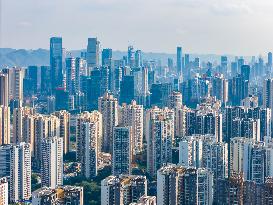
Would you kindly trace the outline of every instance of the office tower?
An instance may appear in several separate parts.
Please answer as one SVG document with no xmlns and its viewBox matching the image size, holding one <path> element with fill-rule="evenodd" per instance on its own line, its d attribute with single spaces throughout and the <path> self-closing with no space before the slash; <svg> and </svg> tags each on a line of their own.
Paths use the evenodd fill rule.
<svg viewBox="0 0 273 205">
<path fill-rule="evenodd" d="M 236 75 L 237 73 L 238 75 L 238 63 L 236 62 L 231 62 L 231 73 L 232 77 Z"/>
<path fill-rule="evenodd" d="M 181 167 L 174 165 L 170 164 L 160 168 L 157 172 L 157 205 L 176 204 L 212 204 L 213 200 L 213 180 L 212 178 L 213 174 L 210 170 L 200 168 L 198 169 L 188 167 L 188 168 Z"/>
<path fill-rule="evenodd" d="M 239 68 L 241 69 L 241 74 L 243 78 L 243 80 L 248 81 L 250 80 L 250 66 L 248 65 L 243 65 Z"/>
<path fill-rule="evenodd" d="M 232 79 L 232 96 L 231 101 L 233 105 L 240 105 L 242 99 L 246 98 L 248 96 L 249 82 L 250 81 L 244 80 L 246 76 L 238 75 Z"/>
<path fill-rule="evenodd" d="M 65 110 L 69 110 L 69 92 L 63 88 L 56 88 L 55 91 L 55 109 L 56 111 Z"/>
<path fill-rule="evenodd" d="M 81 84 L 81 76 L 86 76 L 86 64 L 84 59 L 77 57 L 75 60 L 75 84 L 74 82 L 75 86 L 75 93 L 80 93 L 82 91 Z"/>
<path fill-rule="evenodd" d="M 182 47 L 177 47 L 177 54 L 176 52 L 177 56 L 177 64 L 176 65 L 177 69 L 177 73 L 178 75 L 182 75 Z"/>
<path fill-rule="evenodd" d="M 238 69 L 241 69 L 241 66 L 245 64 L 244 58 L 240 57 L 237 61 L 238 67 Z"/>
<path fill-rule="evenodd" d="M 122 104 L 122 107 L 120 108 L 119 119 L 120 124 L 124 125 L 125 126 L 131 126 L 132 128 L 132 149 L 133 155 L 140 154 L 143 150 L 143 131 L 144 133 L 143 122 L 144 118 L 143 105 L 138 105 L 137 106 L 136 101 L 132 101 L 131 104 L 127 105 L 128 104 Z"/>
<path fill-rule="evenodd" d="M 131 174 L 132 168 L 132 127 L 127 127 L 120 125 L 122 126 L 118 126 L 114 127 L 113 132 L 113 147 L 112 168 L 112 174 L 114 175 L 127 174 Z"/>
<path fill-rule="evenodd" d="M 8 182 L 7 178 L 3 177 L 5 178 L 0 178 L 0 204 L 3 205 L 8 205 L 9 197 Z"/>
<path fill-rule="evenodd" d="M 148 173 L 152 176 L 156 176 L 156 171 L 164 164 L 172 162 L 172 145 L 174 141 L 174 111 L 167 108 L 162 109 L 155 107 L 146 111 L 145 122 L 145 134 L 147 142 L 147 169 Z"/>
<path fill-rule="evenodd" d="M 84 190 L 83 192 L 83 187 L 71 186 L 60 186 L 57 188 L 53 188 L 43 187 L 39 189 L 38 189 L 32 193 L 32 204 L 35 205 L 60 204 L 59 203 L 63 204 L 80 205 L 84 205 L 83 200 Z"/>
<path fill-rule="evenodd" d="M 1 145 L 0 148 L 0 178 L 5 177 L 9 177 L 10 175 L 10 171 L 11 155 L 12 145 L 10 144 L 6 145 Z"/>
<path fill-rule="evenodd" d="M 124 76 L 121 82 L 120 87 L 120 95 L 119 102 L 121 103 L 125 103 L 129 104 L 131 101 L 135 99 L 135 94 L 134 89 L 135 87 L 134 82 L 134 76 L 130 75 L 126 75 L 128 76 Z"/>
<path fill-rule="evenodd" d="M 221 75 L 213 77 L 211 81 L 212 81 L 211 92 L 211 96 L 214 96 L 224 104 L 227 103 L 228 99 L 228 81 L 222 76 L 224 75 Z"/>
<path fill-rule="evenodd" d="M 55 188 L 63 184 L 63 139 L 59 137 L 50 137 L 45 139 L 44 140 L 43 138 L 41 147 L 42 151 L 41 166 L 41 175 L 42 187 L 45 186 L 52 188 Z"/>
<path fill-rule="evenodd" d="M 87 52 L 86 55 L 87 64 L 88 68 L 94 68 L 99 66 L 99 56 L 100 42 L 96 39 L 98 38 L 88 38 Z"/>
<path fill-rule="evenodd" d="M 173 59 L 172 58 L 168 58 L 168 68 L 172 71 L 174 66 L 173 61 Z"/>
<path fill-rule="evenodd" d="M 135 55 L 135 67 L 137 68 L 142 67 L 142 54 L 141 50 L 136 50 Z"/>
<path fill-rule="evenodd" d="M 65 62 L 66 68 L 66 88 L 69 93 L 73 95 L 75 92 L 75 86 L 76 70 L 76 59 L 72 57 L 70 58 L 66 58 L 66 64 Z"/>
<path fill-rule="evenodd" d="M 151 105 L 154 106 L 162 107 L 166 107 L 168 106 L 169 98 L 170 94 L 171 96 L 172 88 L 172 84 L 170 83 L 162 83 L 160 84 L 152 84 L 150 91 L 151 93 L 150 99 L 151 101 Z"/>
<path fill-rule="evenodd" d="M 131 46 L 128 46 L 127 61 L 128 65 L 126 65 L 132 68 L 135 66 L 134 51 L 134 50 L 133 46 L 129 45 Z"/>
<path fill-rule="evenodd" d="M 139 197 L 143 197 L 147 196 L 147 180 L 145 176 L 131 175 L 122 175 L 118 176 L 109 176 L 105 178 L 105 179 L 101 181 L 101 204 L 108 205 L 113 205 L 124 204 L 128 205 L 132 203 L 132 202 L 136 202 L 141 198 Z"/>
<path fill-rule="evenodd" d="M 105 152 L 112 153 L 113 151 L 113 128 L 118 125 L 118 102 L 116 98 L 111 94 L 107 92 L 106 92 L 103 97 L 100 97 L 98 101 L 98 109 L 99 111 L 102 115 L 103 132 L 102 149 Z"/>
<path fill-rule="evenodd" d="M 64 110 L 60 110 L 62 111 L 58 111 L 53 114 L 54 115 L 59 118 L 60 122 L 60 136 L 63 140 L 63 148 L 64 154 L 68 154 L 69 153 L 70 145 L 70 113 Z"/>
<path fill-rule="evenodd" d="M 44 139 L 56 136 L 59 137 L 60 135 L 60 119 L 55 116 L 51 115 L 49 116 L 39 115 L 35 115 L 34 122 L 34 145 L 33 160 L 33 165 L 38 169 L 40 169 L 42 156 L 42 139 Z"/>
<path fill-rule="evenodd" d="M 223 73 L 226 77 L 228 70 L 227 71 L 228 68 L 228 60 L 227 56 L 221 56 L 221 73 Z"/>
<path fill-rule="evenodd" d="M 9 104 L 9 81 L 8 74 L 0 73 L 0 92 L 1 90 L 0 95 L 0 105 L 3 106 L 8 106 Z"/>
<path fill-rule="evenodd" d="M 35 95 L 36 95 L 38 90 L 38 85 L 40 88 L 40 84 L 38 84 L 38 66 L 28 66 L 28 69 L 27 67 L 25 76 L 24 80 L 24 83 L 26 82 L 27 84 L 27 86 L 24 84 L 24 95 L 30 95 L 28 96 Z M 27 87 L 27 89 L 25 88 Z"/>
<path fill-rule="evenodd" d="M 20 202 L 25 200 L 29 200 L 31 196 L 31 156 L 30 145 L 27 143 L 21 142 L 21 143 L 13 146 L 11 151 L 11 155 L 10 186 L 10 198 L 11 202 Z"/>
<path fill-rule="evenodd" d="M 265 79 L 263 85 L 263 107 L 266 108 L 270 108 L 272 112 L 273 107 L 273 79 Z M 272 117 L 272 113 L 271 114 L 271 119 Z"/>
<path fill-rule="evenodd" d="M 40 90 L 41 94 L 43 94 L 48 95 L 51 91 L 51 71 L 50 66 L 41 66 L 40 69 Z"/>
<path fill-rule="evenodd" d="M 0 128 L 1 126 L 0 135 L 0 145 L 9 144 L 10 142 L 10 107 L 0 106 Z"/>
<path fill-rule="evenodd" d="M 102 52 L 102 66 L 111 66 L 112 64 L 112 49 L 108 48 L 107 49 L 103 49 Z"/>
<path fill-rule="evenodd" d="M 102 115 L 99 111 L 94 111 L 90 113 L 88 112 L 84 112 L 77 116 L 76 138 L 77 140 L 77 160 L 81 162 L 82 166 L 82 173 L 85 177 L 89 178 L 93 178 L 97 175 L 98 165 L 98 155 L 101 151 L 102 133 Z"/>
<path fill-rule="evenodd" d="M 60 37 L 54 37 L 50 38 L 50 60 L 51 78 L 51 88 L 52 92 L 55 92 L 55 89 L 58 87 L 62 87 L 63 85 L 63 55 L 62 38 Z"/>
<path fill-rule="evenodd" d="M 268 55 L 268 62 L 267 63 L 269 68 L 268 68 L 270 72 L 272 68 L 272 52 L 269 52 Z"/>
</svg>

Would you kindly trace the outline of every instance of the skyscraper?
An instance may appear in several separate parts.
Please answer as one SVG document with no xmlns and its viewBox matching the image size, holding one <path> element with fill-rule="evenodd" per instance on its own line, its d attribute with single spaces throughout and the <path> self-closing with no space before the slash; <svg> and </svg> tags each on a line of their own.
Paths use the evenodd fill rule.
<svg viewBox="0 0 273 205">
<path fill-rule="evenodd" d="M 63 148 L 64 154 L 67 154 L 69 152 L 70 146 L 70 113 L 68 111 L 62 110 L 60 111 L 58 111 L 53 114 L 54 115 L 59 118 L 60 122 L 60 137 L 63 138 Z"/>
<path fill-rule="evenodd" d="M 0 148 L 0 168 L 1 166 L 0 173 L 0 178 L 4 177 L 8 177 L 10 176 L 11 162 L 11 155 L 12 147 L 14 147 L 10 144 L 6 145 L 1 145 Z"/>
<path fill-rule="evenodd" d="M 57 137 L 50 137 L 42 140 L 42 146 L 41 144 L 42 149 L 41 168 L 41 176 L 42 186 L 46 186 L 51 188 L 55 188 L 63 184 L 63 138 Z"/>
<path fill-rule="evenodd" d="M 21 202 L 25 200 L 29 200 L 31 196 L 31 156 L 30 145 L 27 143 L 21 142 L 21 143 L 13 146 L 11 153 L 11 160 L 10 181 L 10 200 L 13 202 Z"/>
<path fill-rule="evenodd" d="M 62 38 L 60 37 L 53 37 L 51 38 L 50 39 L 50 58 L 51 76 L 51 87 L 53 93 L 57 87 L 62 87 L 63 85 L 63 55 Z"/>
<path fill-rule="evenodd" d="M 96 39 L 98 38 L 88 38 L 87 52 L 86 54 L 87 66 L 90 68 L 94 68 L 99 66 L 99 56 L 100 42 Z"/>
<path fill-rule="evenodd" d="M 189 167 L 181 167 L 170 164 L 164 166 L 157 171 L 157 205 L 176 204 L 206 204 L 211 205 L 213 201 L 213 174 L 210 170 L 201 168 L 197 169 Z"/>
<path fill-rule="evenodd" d="M 133 202 L 137 202 L 140 198 L 141 197 L 146 197 L 147 195 L 147 180 L 145 176 L 133 175 L 121 175 L 119 176 L 109 176 L 105 178 L 105 179 L 101 181 L 101 204 L 106 205 L 131 204 Z"/>
<path fill-rule="evenodd" d="M 147 169 L 148 173 L 152 176 L 156 176 L 156 171 L 164 164 L 172 162 L 172 148 L 174 140 L 174 111 L 167 108 L 163 109 L 157 108 L 159 107 L 155 107 L 146 111 L 145 128 L 145 134 L 147 141 Z"/>
<path fill-rule="evenodd" d="M 112 153 L 113 151 L 113 128 L 118 125 L 118 102 L 116 98 L 111 94 L 107 92 L 106 92 L 103 97 L 99 97 L 99 103 L 98 109 L 101 114 L 102 114 L 103 126 L 103 133 L 102 150 L 105 152 Z"/>
<path fill-rule="evenodd" d="M 8 106 L 9 104 L 9 83 L 8 74 L 6 74 L 0 73 L 0 105 L 3 106 Z"/>
<path fill-rule="evenodd" d="M 177 73 L 178 75 L 182 75 L 182 47 L 177 47 Z"/>
<path fill-rule="evenodd" d="M 132 127 L 115 126 L 113 132 L 113 148 L 112 169 L 112 174 L 114 175 L 127 174 L 131 174 L 132 168 L 132 140 Z"/>
<path fill-rule="evenodd" d="M 97 175 L 98 165 L 98 156 L 101 150 L 102 132 L 102 115 L 98 111 L 94 111 L 90 113 L 88 112 L 84 112 L 77 116 L 77 122 L 76 132 L 77 146 L 77 159 L 81 162 L 82 166 L 82 174 L 87 178 L 92 178 Z"/>
<path fill-rule="evenodd" d="M 133 155 L 135 155 L 142 152 L 143 148 L 143 137 L 144 127 L 143 123 L 144 121 L 144 117 L 143 106 L 142 105 L 138 105 L 137 106 L 136 101 L 132 101 L 131 104 L 127 105 L 128 104 L 123 104 L 120 110 L 119 116 L 121 125 L 130 126 L 132 127 L 132 149 Z"/>
<path fill-rule="evenodd" d="M 76 67 L 76 59 L 72 57 L 70 58 L 66 58 L 66 64 L 65 62 L 66 68 L 66 88 L 68 91 L 70 95 L 71 95 L 75 94 L 76 90 L 75 89 Z"/>
<path fill-rule="evenodd" d="M 136 50 L 135 55 L 135 67 L 137 68 L 142 67 L 142 54 L 141 50 Z"/>
<path fill-rule="evenodd" d="M 103 49 L 102 52 L 102 66 L 111 66 L 112 64 L 112 49 L 108 48 L 107 49 Z"/>
</svg>

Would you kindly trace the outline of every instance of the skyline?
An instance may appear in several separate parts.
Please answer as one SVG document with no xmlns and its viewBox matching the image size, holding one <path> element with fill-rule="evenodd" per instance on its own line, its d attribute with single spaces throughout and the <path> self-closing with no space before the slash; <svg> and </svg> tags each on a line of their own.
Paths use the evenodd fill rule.
<svg viewBox="0 0 273 205">
<path fill-rule="evenodd" d="M 263 0 L 258 3 L 252 0 L 233 0 L 228 2 L 212 0 L 204 2 L 200 0 L 184 1 L 172 0 L 167 2 L 162 0 L 157 1 L 153 0 L 147 2 L 140 0 L 137 4 L 133 4 L 129 1 L 121 0 L 100 1 L 96 0 L 83 0 L 80 4 L 74 0 L 61 0 L 57 2 L 52 0 L 37 4 L 34 0 L 27 0 L 23 2 L 14 0 L 2 0 L 2 32 L 1 47 L 22 48 L 28 49 L 49 48 L 48 39 L 52 36 L 59 36 L 63 38 L 65 47 L 69 50 L 87 48 L 87 37 L 98 37 L 103 47 L 126 51 L 129 43 L 144 51 L 153 52 L 175 53 L 176 46 L 182 45 L 184 52 L 191 53 L 242 55 L 247 56 L 263 54 L 271 50 L 273 45 L 270 41 L 273 31 L 269 26 L 273 21 L 273 16 L 270 12 L 273 7 L 273 2 Z M 260 39 L 255 39 L 256 35 L 261 35 Z M 78 13 L 73 14 L 74 10 Z"/>
</svg>

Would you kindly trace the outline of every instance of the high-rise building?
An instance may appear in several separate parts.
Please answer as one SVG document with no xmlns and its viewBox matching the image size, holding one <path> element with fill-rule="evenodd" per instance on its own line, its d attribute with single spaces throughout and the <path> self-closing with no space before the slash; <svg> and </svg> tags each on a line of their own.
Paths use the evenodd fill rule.
<svg viewBox="0 0 273 205">
<path fill-rule="evenodd" d="M 136 50 L 135 55 L 135 67 L 137 68 L 142 67 L 142 54 L 141 50 Z"/>
<path fill-rule="evenodd" d="M 84 112 L 80 114 L 77 118 L 76 136 L 77 142 L 77 160 L 81 162 L 82 166 L 82 174 L 87 178 L 92 178 L 97 175 L 98 165 L 98 155 L 101 150 L 102 132 L 102 115 L 98 111 L 94 111 L 90 113 L 88 112 Z"/>
<path fill-rule="evenodd" d="M 1 145 L 0 148 L 0 178 L 5 177 L 9 177 L 10 175 L 11 161 L 11 157 L 12 145 L 10 144 L 6 144 L 8 145 Z"/>
<path fill-rule="evenodd" d="M 8 106 L 9 104 L 9 78 L 8 74 L 0 73 L 0 92 L 1 90 L 0 95 L 0 105 L 3 106 Z"/>
<path fill-rule="evenodd" d="M 21 142 L 21 143 L 13 146 L 11 152 L 11 160 L 10 181 L 10 198 L 11 202 L 21 202 L 25 200 L 29 200 L 31 197 L 31 156 L 30 145 L 27 143 Z"/>
<path fill-rule="evenodd" d="M 145 134 L 147 142 L 147 169 L 148 173 L 152 176 L 156 176 L 156 171 L 164 164 L 172 162 L 172 146 L 174 142 L 174 111 L 167 108 L 162 109 L 155 107 L 146 111 L 145 128 Z"/>
<path fill-rule="evenodd" d="M 127 62 L 127 66 L 130 66 L 128 67 L 133 68 L 135 65 L 134 50 L 133 46 L 129 45 L 131 46 L 128 46 Z"/>
<path fill-rule="evenodd" d="M 50 59 L 51 77 L 51 87 L 53 93 L 57 87 L 62 87 L 63 85 L 63 55 L 62 38 L 60 37 L 53 37 L 51 38 L 50 39 Z"/>
<path fill-rule="evenodd" d="M 34 109 L 26 107 L 22 107 L 20 108 L 15 108 L 13 111 L 13 133 L 12 142 L 16 144 L 22 142 L 26 142 L 31 144 L 31 146 L 32 146 L 34 139 L 34 119 L 33 117 L 34 113 Z"/>
<path fill-rule="evenodd" d="M 37 190 L 32 193 L 32 204 L 35 205 L 39 205 L 58 204 L 63 204 L 80 205 L 84 205 L 83 200 L 83 193 L 84 195 L 83 187 L 69 186 L 60 186 L 57 188 L 52 188 L 44 187 Z"/>
<path fill-rule="evenodd" d="M 102 114 L 103 128 L 103 133 L 102 150 L 105 152 L 112 153 L 113 151 L 113 128 L 118 125 L 118 102 L 116 98 L 111 94 L 107 92 L 106 92 L 103 97 L 100 97 L 98 101 L 99 101 L 98 111 Z"/>
<path fill-rule="evenodd" d="M 125 103 L 129 104 L 131 101 L 135 99 L 135 79 L 133 75 L 125 75 L 127 76 L 123 76 L 123 78 L 120 84 L 120 95 L 119 102 L 121 103 Z"/>
<path fill-rule="evenodd" d="M 243 76 L 243 80 L 249 81 L 250 79 L 250 70 L 251 70 L 249 65 L 242 65 L 240 69 L 241 69 L 241 75 Z"/>
<path fill-rule="evenodd" d="M 87 66 L 90 68 L 94 68 L 99 66 L 99 56 L 100 42 L 96 39 L 98 38 L 88 38 L 87 52 L 86 54 Z"/>
<path fill-rule="evenodd" d="M 228 99 L 228 81 L 222 76 L 224 75 L 219 75 L 221 76 L 216 76 L 212 78 L 211 96 L 214 96 L 224 104 L 227 103 Z"/>
<path fill-rule="evenodd" d="M 109 176 L 103 180 L 101 182 L 101 204 L 108 205 L 113 205 L 124 204 L 128 205 L 134 202 L 137 202 L 140 198 L 141 197 L 146 197 L 147 195 L 147 180 L 145 176 L 131 175 L 122 175 L 118 176 Z"/>
<path fill-rule="evenodd" d="M 176 204 L 213 204 L 213 174 L 210 170 L 201 168 L 196 169 L 190 167 L 186 168 L 177 166 L 170 164 L 160 168 L 157 172 L 157 205 Z"/>
<path fill-rule="evenodd" d="M 39 115 L 35 115 L 34 124 L 34 144 L 33 161 L 33 165 L 38 169 L 40 169 L 42 156 L 42 139 L 45 139 L 56 136 L 59 137 L 60 135 L 60 119 L 57 117 L 53 115 L 48 116 L 37 114 Z"/>
<path fill-rule="evenodd" d="M 2 178 L 0 178 L 0 204 L 3 205 L 8 205 L 9 199 L 8 181 L 6 177 Z"/>
<path fill-rule="evenodd" d="M 270 72 L 272 68 L 272 52 L 269 52 L 268 55 L 268 62 L 267 62 Z"/>
<path fill-rule="evenodd" d="M 60 122 L 60 137 L 63 138 L 63 148 L 64 154 L 67 154 L 69 152 L 70 146 L 70 113 L 64 110 L 60 110 L 62 111 L 58 111 L 53 114 L 54 115 L 59 118 Z"/>
<path fill-rule="evenodd" d="M 0 106 L 0 128 L 1 126 L 0 135 L 0 145 L 9 144 L 10 142 L 10 107 Z"/>
<path fill-rule="evenodd" d="M 70 95 L 71 93 L 71 95 L 75 94 L 76 90 L 75 89 L 76 73 L 76 59 L 72 57 L 68 58 L 66 58 L 66 64 L 65 62 L 66 68 L 66 88 Z"/>
<path fill-rule="evenodd" d="M 41 166 L 41 176 L 42 186 L 46 186 L 51 188 L 55 188 L 63 184 L 63 138 L 57 137 L 50 137 L 45 139 L 44 140 L 43 138 L 41 147 L 42 151 Z"/>
<path fill-rule="evenodd" d="M 137 106 L 136 101 L 132 101 L 130 105 L 125 104 L 124 103 L 120 109 L 119 118 L 120 125 L 121 124 L 125 126 L 131 126 L 132 128 L 132 146 L 133 155 L 135 155 L 142 152 L 143 148 L 143 134 L 144 130 L 143 126 L 144 118 L 143 106 L 142 105 L 138 105 Z"/>
<path fill-rule="evenodd" d="M 9 81 L 10 92 L 10 97 L 15 103 L 16 101 L 16 107 L 21 107 L 23 102 L 23 86 L 24 70 L 21 68 L 15 67 L 9 70 L 11 70 L 11 71 L 9 75 Z"/>
<path fill-rule="evenodd" d="M 111 66 L 112 64 L 112 49 L 108 48 L 107 49 L 103 49 L 102 52 L 102 66 Z"/>
<path fill-rule="evenodd" d="M 182 74 L 182 47 L 177 47 L 177 54 L 176 52 L 177 56 L 177 66 L 176 64 L 177 68 L 177 74 L 183 75 Z"/>
<path fill-rule="evenodd" d="M 132 127 L 126 126 L 123 127 L 121 124 L 121 126 L 117 126 L 113 128 L 113 147 L 112 168 L 112 174 L 114 175 L 127 174 L 131 174 L 132 168 L 132 133 Z"/>
</svg>

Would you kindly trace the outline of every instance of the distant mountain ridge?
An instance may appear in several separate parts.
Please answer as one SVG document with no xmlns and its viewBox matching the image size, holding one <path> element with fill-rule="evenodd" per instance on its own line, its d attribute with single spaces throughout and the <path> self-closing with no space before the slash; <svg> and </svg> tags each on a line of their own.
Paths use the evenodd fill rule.
<svg viewBox="0 0 273 205">
<path fill-rule="evenodd" d="M 2 48 L 0 48 L 0 67 L 8 67 L 17 66 L 24 67 L 32 65 L 36 65 L 38 66 L 45 65 L 49 65 L 49 50 L 45 49 L 28 50 L 24 49 Z M 143 52 L 143 59 L 150 60 L 160 60 L 163 65 L 167 65 L 167 59 L 172 58 L 175 65 L 176 61 L 176 55 L 174 54 L 163 53 Z M 200 57 L 200 61 L 204 61 L 219 62 L 221 56 L 212 54 L 190 54 L 190 58 Z M 124 56 L 127 56 L 127 52 L 123 51 L 113 51 L 113 59 L 120 59 Z M 80 56 L 80 53 L 85 50 L 71 50 L 73 51 L 68 51 L 72 56 L 76 57 Z M 228 59 L 234 59 L 234 56 L 228 55 Z"/>
</svg>

